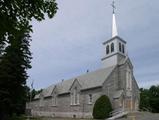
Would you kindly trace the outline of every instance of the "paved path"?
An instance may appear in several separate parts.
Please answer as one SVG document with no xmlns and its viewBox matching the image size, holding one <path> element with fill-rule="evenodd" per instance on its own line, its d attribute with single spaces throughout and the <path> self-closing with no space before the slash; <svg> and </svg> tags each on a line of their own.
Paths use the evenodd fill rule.
<svg viewBox="0 0 159 120">
<path fill-rule="evenodd" d="M 130 114 L 126 117 L 125 118 L 117 119 L 118 120 L 159 120 L 159 114 L 155 114 L 147 112 L 137 112 L 139 113 L 134 113 Z"/>
</svg>

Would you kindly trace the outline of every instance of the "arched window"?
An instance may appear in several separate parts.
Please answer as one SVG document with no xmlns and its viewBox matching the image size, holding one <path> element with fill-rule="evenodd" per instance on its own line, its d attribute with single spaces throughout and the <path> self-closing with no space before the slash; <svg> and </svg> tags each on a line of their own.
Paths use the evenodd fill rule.
<svg viewBox="0 0 159 120">
<path fill-rule="evenodd" d="M 92 94 L 89 94 L 89 100 L 88 104 L 92 104 L 93 100 L 92 98 Z"/>
<path fill-rule="evenodd" d="M 122 52 L 122 48 L 120 47 L 122 47 L 120 42 L 119 44 L 119 51 Z"/>
<path fill-rule="evenodd" d="M 125 53 L 125 49 L 123 44 L 122 47 L 122 52 Z"/>
<path fill-rule="evenodd" d="M 57 106 L 57 95 L 55 91 L 54 94 L 52 97 L 52 106 Z"/>
<path fill-rule="evenodd" d="M 74 104 L 73 101 L 73 93 L 70 93 L 70 97 L 71 101 L 70 100 L 71 103 L 69 104 L 73 105 Z"/>
<path fill-rule="evenodd" d="M 111 52 L 114 52 L 114 43 L 111 43 Z"/>
<path fill-rule="evenodd" d="M 43 95 L 40 99 L 40 107 L 44 106 L 44 100 Z"/>
<path fill-rule="evenodd" d="M 70 94 L 74 96 L 70 96 L 72 97 L 70 98 L 74 100 L 71 100 L 71 104 L 74 105 L 78 105 L 79 103 L 79 93 L 77 89 L 77 87 L 75 87 L 73 91 L 73 94 Z"/>
<path fill-rule="evenodd" d="M 77 102 L 77 88 L 75 88 L 74 91 L 74 103 L 76 106 Z"/>
<path fill-rule="evenodd" d="M 128 70 L 127 73 L 126 84 L 126 88 L 132 90 L 132 75 L 130 70 Z"/>
<path fill-rule="evenodd" d="M 109 54 L 109 45 L 107 45 L 106 48 L 106 54 Z"/>
</svg>

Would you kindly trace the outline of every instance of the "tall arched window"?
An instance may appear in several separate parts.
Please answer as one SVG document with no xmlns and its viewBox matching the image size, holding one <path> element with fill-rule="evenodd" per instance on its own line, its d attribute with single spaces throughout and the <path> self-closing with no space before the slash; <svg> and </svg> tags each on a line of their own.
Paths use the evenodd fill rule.
<svg viewBox="0 0 159 120">
<path fill-rule="evenodd" d="M 114 43 L 111 43 L 111 52 L 114 52 Z"/>
<path fill-rule="evenodd" d="M 73 93 L 73 105 L 75 105 L 79 104 L 79 93 L 77 87 L 75 87 Z"/>
<path fill-rule="evenodd" d="M 70 96 L 70 100 L 71 98 L 70 103 L 72 105 L 79 105 L 80 103 L 79 102 L 80 94 L 77 87 L 76 87 L 71 91 Z"/>
<path fill-rule="evenodd" d="M 40 99 L 40 107 L 44 106 L 44 100 L 43 95 Z"/>
<path fill-rule="evenodd" d="M 106 48 L 106 54 L 109 54 L 109 45 L 107 45 Z"/>
<path fill-rule="evenodd" d="M 78 100 L 77 95 L 77 88 L 75 86 L 74 93 L 74 103 L 76 106 L 77 102 L 77 98 Z"/>
<path fill-rule="evenodd" d="M 130 90 L 132 90 L 132 75 L 130 70 L 127 71 L 126 84 L 126 88 Z"/>
<path fill-rule="evenodd" d="M 71 103 L 69 104 L 73 105 L 74 104 L 73 101 L 73 93 L 70 93 L 70 97 L 71 101 L 70 100 Z"/>
<path fill-rule="evenodd" d="M 120 42 L 119 44 L 119 51 L 122 52 L 122 48 L 120 47 L 122 47 Z"/>
<path fill-rule="evenodd" d="M 123 44 L 122 47 L 122 52 L 125 53 L 125 49 Z"/>
<path fill-rule="evenodd" d="M 92 104 L 93 100 L 92 98 L 92 94 L 89 94 L 89 100 L 88 104 Z"/>
<path fill-rule="evenodd" d="M 57 106 L 57 95 L 55 91 L 52 97 L 52 106 Z"/>
</svg>

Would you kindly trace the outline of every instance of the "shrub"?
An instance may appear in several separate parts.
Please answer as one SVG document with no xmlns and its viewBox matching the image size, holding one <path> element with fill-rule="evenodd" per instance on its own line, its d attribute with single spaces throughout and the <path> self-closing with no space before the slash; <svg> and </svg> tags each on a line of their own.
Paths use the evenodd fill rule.
<svg viewBox="0 0 159 120">
<path fill-rule="evenodd" d="M 111 103 L 109 99 L 106 95 L 102 95 L 101 97 L 97 99 L 94 105 L 93 112 L 93 118 L 96 119 L 104 119 L 109 117 L 110 113 L 112 110 L 112 108 Z"/>
</svg>

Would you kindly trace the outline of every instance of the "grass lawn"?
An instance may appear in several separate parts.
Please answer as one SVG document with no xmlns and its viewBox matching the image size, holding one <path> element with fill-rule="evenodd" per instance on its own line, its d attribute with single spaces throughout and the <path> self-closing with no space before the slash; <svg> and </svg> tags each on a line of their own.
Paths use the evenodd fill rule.
<svg viewBox="0 0 159 120">
<path fill-rule="evenodd" d="M 75 119 L 71 118 L 73 119 L 69 118 L 45 118 L 47 117 L 41 118 L 43 117 L 39 118 L 29 118 L 25 117 L 21 116 L 23 117 L 15 117 L 10 120 L 94 120 L 92 119 L 79 119 L 77 118 Z"/>
<path fill-rule="evenodd" d="M 117 120 L 159 120 L 159 113 L 153 114 L 155 113 L 145 112 L 137 112 L 135 113 L 130 114 L 126 117 L 124 117 Z M 27 119 L 27 118 L 23 116 L 21 117 L 15 117 L 12 119 L 9 120 L 95 120 L 93 119 L 75 119 L 71 118 L 73 119 L 69 118 L 33 118 Z"/>
</svg>

